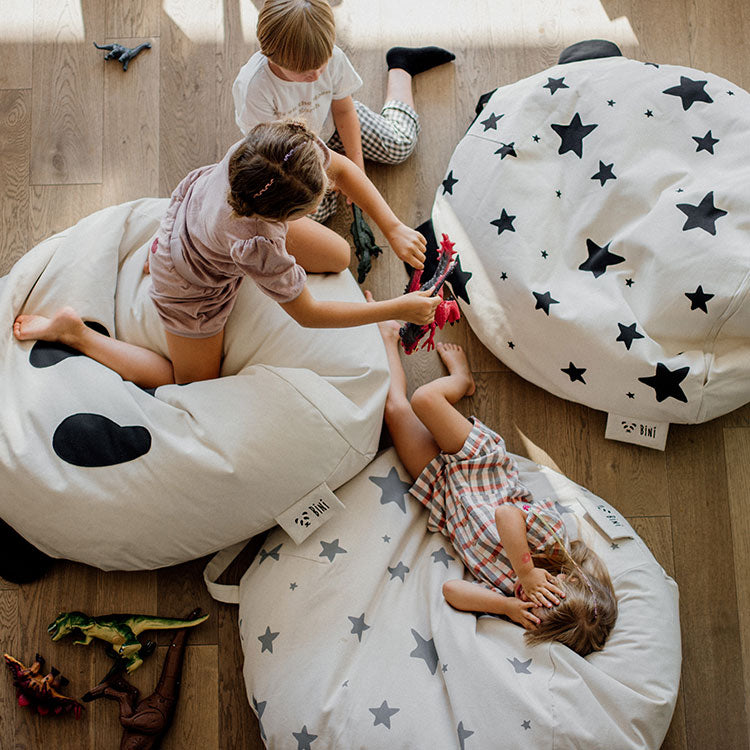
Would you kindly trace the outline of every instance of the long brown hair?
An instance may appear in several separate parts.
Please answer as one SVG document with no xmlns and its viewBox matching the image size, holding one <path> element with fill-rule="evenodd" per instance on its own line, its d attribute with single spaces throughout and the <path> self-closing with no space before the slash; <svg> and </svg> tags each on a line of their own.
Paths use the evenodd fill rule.
<svg viewBox="0 0 750 750">
<path fill-rule="evenodd" d="M 327 187 L 327 178 L 323 163 L 323 156 L 315 135 L 302 123 L 290 120 L 257 124 L 249 133 L 230 158 L 228 171 L 230 190 L 227 201 L 239 216 L 257 216 L 274 221 L 285 221 L 290 215 L 301 210 L 313 211 Z"/>
</svg>

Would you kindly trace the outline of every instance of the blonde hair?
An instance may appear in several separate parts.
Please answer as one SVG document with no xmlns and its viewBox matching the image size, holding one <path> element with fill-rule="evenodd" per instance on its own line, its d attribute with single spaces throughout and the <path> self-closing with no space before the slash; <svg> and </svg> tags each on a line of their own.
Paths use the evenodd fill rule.
<svg viewBox="0 0 750 750">
<path fill-rule="evenodd" d="M 608 571 L 597 554 L 582 541 L 573 540 L 561 562 L 558 549 L 554 551 L 554 561 L 549 557 L 535 557 L 535 564 L 548 570 L 552 573 L 564 573 L 566 577 L 558 582 L 566 595 L 556 606 L 533 608 L 533 613 L 542 621 L 532 630 L 526 631 L 525 638 L 529 644 L 536 644 L 552 640 L 559 641 L 582 656 L 603 648 L 617 618 L 617 601 Z"/>
<path fill-rule="evenodd" d="M 315 135 L 302 123 L 290 120 L 256 124 L 230 158 L 228 170 L 230 189 L 227 201 L 239 216 L 257 216 L 274 221 L 285 221 L 293 214 L 302 210 L 309 213 L 316 207 L 327 187 L 327 177 L 323 164 L 323 155 Z"/>
<path fill-rule="evenodd" d="M 335 25 L 332 10 L 328 0 L 266 0 L 259 14 L 256 31 L 261 51 L 272 62 L 282 67 L 295 72 L 311 71 L 321 67 L 331 58 L 335 39 Z"/>
</svg>

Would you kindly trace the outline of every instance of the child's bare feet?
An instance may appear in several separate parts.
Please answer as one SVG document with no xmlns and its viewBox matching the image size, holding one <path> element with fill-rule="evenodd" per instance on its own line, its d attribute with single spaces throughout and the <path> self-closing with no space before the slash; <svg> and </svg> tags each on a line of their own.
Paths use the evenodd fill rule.
<svg viewBox="0 0 750 750">
<path fill-rule="evenodd" d="M 465 396 L 471 396 L 475 391 L 475 382 L 469 366 L 468 360 L 461 346 L 455 344 L 442 342 L 436 344 L 436 349 L 451 376 L 464 379 L 466 382 Z"/>
<path fill-rule="evenodd" d="M 78 339 L 80 334 L 85 328 L 83 321 L 77 313 L 71 307 L 65 307 L 50 317 L 38 315 L 18 315 L 13 324 L 13 335 L 19 340 L 33 340 L 56 341 L 73 345 Z"/>
</svg>

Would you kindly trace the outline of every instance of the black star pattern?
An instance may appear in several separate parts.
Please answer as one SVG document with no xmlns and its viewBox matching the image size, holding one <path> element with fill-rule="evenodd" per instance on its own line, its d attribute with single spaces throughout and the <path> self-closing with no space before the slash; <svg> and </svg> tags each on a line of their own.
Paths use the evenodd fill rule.
<svg viewBox="0 0 750 750">
<path fill-rule="evenodd" d="M 297 750 L 311 750 L 311 743 L 315 741 L 317 735 L 309 733 L 305 724 L 303 726 L 300 732 L 291 732 L 298 743 Z"/>
<path fill-rule="evenodd" d="M 536 143 L 540 142 L 540 137 L 536 134 L 532 136 L 532 138 Z"/>
<path fill-rule="evenodd" d="M 635 394 L 631 392 L 629 392 L 625 395 L 630 399 L 635 399 Z"/>
<path fill-rule="evenodd" d="M 624 262 L 625 258 L 616 254 L 609 252 L 610 243 L 600 247 L 590 239 L 587 238 L 586 243 L 587 243 L 588 259 L 579 266 L 579 270 L 592 273 L 595 279 L 606 273 L 607 266 L 614 265 Z"/>
<path fill-rule="evenodd" d="M 377 485 L 381 490 L 380 504 L 383 505 L 390 503 L 395 503 L 405 514 L 406 512 L 405 498 L 411 486 L 410 482 L 405 482 L 401 480 L 395 467 L 391 467 L 387 476 L 383 477 L 369 476 L 369 480 Z"/>
<path fill-rule="evenodd" d="M 511 658 L 506 658 L 513 667 L 516 673 L 520 673 L 529 674 L 531 673 L 529 668 L 532 662 L 531 658 L 523 662 L 522 662 L 515 657 Z"/>
<path fill-rule="evenodd" d="M 472 272 L 466 271 L 461 267 L 461 260 L 459 256 L 456 266 L 453 271 L 448 275 L 447 280 L 450 283 L 451 289 L 455 295 L 463 300 L 470 305 L 470 300 L 466 288 L 467 284 L 473 275 Z"/>
<path fill-rule="evenodd" d="M 513 341 L 508 341 L 507 344 L 508 346 L 512 351 L 515 347 L 515 345 Z"/>
<path fill-rule="evenodd" d="M 700 228 L 712 235 L 716 235 L 716 229 L 715 222 L 720 218 L 727 214 L 727 211 L 717 208 L 714 204 L 713 200 L 714 196 L 713 191 L 707 193 L 697 206 L 685 203 L 677 204 L 676 207 L 684 213 L 688 218 L 682 228 L 684 232 L 694 228 Z"/>
<path fill-rule="evenodd" d="M 343 554 L 348 552 L 339 546 L 339 539 L 337 538 L 331 542 L 320 541 L 322 548 L 322 550 L 319 556 L 328 558 L 330 562 L 333 562 L 337 554 Z"/>
<path fill-rule="evenodd" d="M 583 377 L 583 373 L 585 373 L 587 368 L 577 368 L 572 361 L 567 368 L 561 368 L 561 371 L 567 374 L 570 378 L 570 382 L 574 382 L 579 381 L 585 384 L 587 384 Z"/>
<path fill-rule="evenodd" d="M 531 721 L 529 720 L 524 720 L 522 723 L 522 729 L 527 730 L 531 729 Z"/>
<path fill-rule="evenodd" d="M 654 116 L 652 110 L 649 109 L 645 111 L 644 114 L 647 118 L 650 118 Z"/>
<path fill-rule="evenodd" d="M 388 567 L 387 569 L 391 576 L 390 581 L 398 577 L 403 582 L 405 582 L 405 575 L 411 570 L 401 561 L 394 567 Z"/>
<path fill-rule="evenodd" d="M 614 175 L 612 171 L 613 163 L 606 165 L 601 161 L 599 161 L 599 171 L 590 177 L 593 180 L 599 179 L 601 186 L 604 186 L 607 181 L 611 179 L 617 179 L 616 175 Z"/>
<path fill-rule="evenodd" d="M 548 257 L 548 253 L 546 250 L 542 250 L 541 253 L 542 258 L 545 259 Z"/>
<path fill-rule="evenodd" d="M 503 280 L 507 280 L 508 276 L 506 272 L 501 272 L 500 279 Z"/>
<path fill-rule="evenodd" d="M 490 222 L 490 224 L 497 227 L 498 233 L 499 236 L 503 231 L 507 230 L 515 232 L 515 229 L 512 224 L 516 217 L 515 215 L 508 215 L 504 207 L 500 217 Z"/>
<path fill-rule="evenodd" d="M 453 187 L 459 180 L 453 177 L 453 171 L 451 170 L 443 181 L 442 185 L 444 192 L 443 194 L 449 194 L 453 195 Z"/>
<path fill-rule="evenodd" d="M 571 121 L 569 125 L 555 124 L 551 124 L 551 128 L 561 137 L 561 144 L 557 153 L 562 154 L 572 150 L 579 158 L 582 158 L 583 152 L 583 139 L 593 131 L 598 126 L 597 124 L 583 125 L 579 114 L 576 113 Z"/>
<path fill-rule="evenodd" d="M 267 626 L 265 633 L 257 638 L 262 643 L 261 652 L 262 654 L 264 651 L 268 651 L 273 654 L 273 641 L 277 638 L 280 633 L 271 631 L 269 626 Z"/>
<path fill-rule="evenodd" d="M 636 322 L 628 326 L 618 322 L 618 325 L 620 332 L 615 341 L 622 341 L 628 350 L 630 350 L 633 340 L 644 338 L 644 335 L 640 333 L 636 330 Z"/>
<path fill-rule="evenodd" d="M 707 80 L 699 81 L 693 80 L 684 76 L 680 76 L 680 85 L 669 88 L 663 91 L 664 94 L 680 97 L 684 111 L 688 110 L 695 102 L 713 103 L 713 99 L 708 94 L 704 88 L 707 83 Z"/>
<path fill-rule="evenodd" d="M 561 198 L 561 192 L 560 190 L 556 190 L 555 193 L 557 198 Z"/>
<path fill-rule="evenodd" d="M 352 622 L 352 628 L 351 633 L 357 635 L 359 643 L 362 639 L 362 633 L 371 627 L 365 623 L 365 613 L 363 612 L 359 617 L 349 616 L 348 615 L 348 619 Z"/>
<path fill-rule="evenodd" d="M 289 588 L 293 591 L 298 587 L 298 584 L 295 582 L 290 582 Z"/>
<path fill-rule="evenodd" d="M 610 545 L 612 550 L 614 550 L 619 549 L 619 545 L 617 543 L 613 543 Z"/>
<path fill-rule="evenodd" d="M 701 309 L 706 315 L 708 312 L 706 304 L 708 300 L 712 299 L 715 295 L 706 293 L 703 290 L 702 285 L 699 285 L 695 292 L 686 292 L 685 295 L 691 302 L 691 310 Z"/>
<path fill-rule="evenodd" d="M 465 750 L 465 740 L 474 734 L 474 731 L 464 728 L 463 722 L 459 722 L 457 726 L 457 734 L 459 742 L 460 750 Z"/>
<path fill-rule="evenodd" d="M 726 93 L 730 96 L 734 96 L 734 92 L 732 90 L 728 90 Z"/>
<path fill-rule="evenodd" d="M 432 552 L 431 555 L 433 558 L 434 563 L 444 563 L 446 568 L 448 569 L 450 560 L 455 560 L 455 558 L 448 554 L 444 548 L 440 547 L 439 549 Z"/>
<path fill-rule="evenodd" d="M 625 280 L 625 283 L 627 287 L 632 287 L 634 283 L 634 280 L 631 278 L 629 278 Z"/>
<path fill-rule="evenodd" d="M 610 99 L 610 100 L 607 101 L 608 106 L 612 107 L 616 104 L 615 100 Z"/>
<path fill-rule="evenodd" d="M 696 153 L 704 150 L 713 155 L 714 153 L 714 145 L 720 141 L 720 139 L 714 138 L 710 129 L 702 138 L 698 136 L 692 136 L 692 139 L 695 140 L 698 145 L 696 151 Z"/>
<path fill-rule="evenodd" d="M 429 670 L 433 676 L 436 672 L 439 660 L 433 637 L 426 641 L 416 630 L 412 628 L 411 632 L 417 644 L 416 648 L 410 652 L 410 657 L 423 659 Z"/>
<path fill-rule="evenodd" d="M 552 298 L 551 293 L 548 291 L 544 293 L 532 292 L 532 293 L 536 299 L 535 311 L 537 309 L 542 309 L 549 317 L 549 309 L 551 304 L 559 304 L 559 301 Z"/>
<path fill-rule="evenodd" d="M 279 550 L 283 546 L 283 542 L 274 547 L 272 550 L 268 551 L 264 548 L 260 550 L 259 555 L 259 561 L 258 565 L 260 565 L 266 560 L 264 559 L 270 558 L 276 561 L 280 560 Z"/>
<path fill-rule="evenodd" d="M 518 157 L 514 147 L 514 142 L 507 144 L 502 144 L 501 148 L 494 152 L 496 154 L 501 154 L 501 160 L 507 156 Z"/>
<path fill-rule="evenodd" d="M 258 702 L 253 694 L 252 699 L 253 707 L 257 716 L 260 733 L 262 739 L 265 740 L 267 739 L 262 722 L 262 716 L 267 705 L 267 701 Z"/>
<path fill-rule="evenodd" d="M 484 126 L 484 132 L 490 129 L 497 130 L 497 123 L 504 115 L 502 114 L 496 116 L 493 111 L 488 118 L 479 123 Z"/>
<path fill-rule="evenodd" d="M 552 78 L 548 76 L 548 82 L 542 87 L 550 90 L 550 94 L 553 95 L 558 90 L 562 88 L 569 88 L 568 84 L 564 84 L 564 77 L 557 79 Z"/>
<path fill-rule="evenodd" d="M 373 726 L 383 724 L 387 729 L 391 728 L 390 718 L 401 709 L 397 708 L 390 708 L 385 700 L 384 700 L 379 708 L 369 708 L 369 711 L 376 717 Z"/>
<path fill-rule="evenodd" d="M 679 193 L 685 192 L 683 188 L 679 188 L 675 191 Z"/>
<path fill-rule="evenodd" d="M 688 400 L 679 384 L 685 379 L 689 371 L 689 367 L 679 368 L 673 371 L 668 368 L 662 363 L 657 363 L 656 371 L 653 376 L 637 378 L 637 379 L 655 390 L 656 401 L 661 402 L 670 397 L 682 402 L 687 403 Z"/>
<path fill-rule="evenodd" d="M 388 536 L 387 534 L 383 536 L 382 539 L 384 543 L 390 543 L 391 539 L 390 536 Z"/>
</svg>

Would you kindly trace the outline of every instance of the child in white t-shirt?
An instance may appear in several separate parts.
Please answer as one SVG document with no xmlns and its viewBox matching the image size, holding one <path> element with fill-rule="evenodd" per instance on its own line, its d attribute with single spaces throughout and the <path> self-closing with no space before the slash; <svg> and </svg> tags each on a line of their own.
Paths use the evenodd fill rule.
<svg viewBox="0 0 750 750">
<path fill-rule="evenodd" d="M 454 54 L 438 47 L 409 48 L 395 47 L 387 52 L 388 77 L 385 103 L 379 115 L 350 96 L 363 84 L 361 79 L 342 50 L 334 45 L 335 31 L 334 17 L 328 0 L 266 0 L 259 14 L 257 32 L 260 48 L 241 69 L 233 85 L 236 121 L 241 131 L 246 134 L 255 124 L 286 118 L 304 119 L 308 125 L 331 149 L 344 154 L 364 171 L 364 158 L 387 164 L 396 164 L 405 160 L 414 150 L 419 132 L 419 118 L 413 106 L 412 76 L 455 59 Z M 312 216 L 320 222 L 336 212 L 336 192 L 330 191 Z"/>
</svg>

